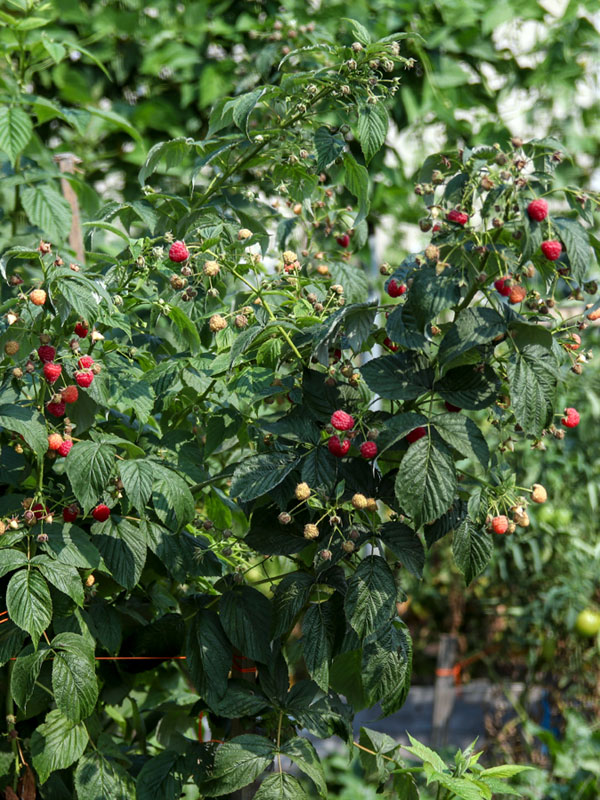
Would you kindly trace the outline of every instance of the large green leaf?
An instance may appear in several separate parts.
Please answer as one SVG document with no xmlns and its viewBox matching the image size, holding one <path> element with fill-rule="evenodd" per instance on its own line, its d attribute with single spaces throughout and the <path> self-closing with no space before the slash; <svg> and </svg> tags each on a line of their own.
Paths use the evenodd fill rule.
<svg viewBox="0 0 600 800">
<path fill-rule="evenodd" d="M 166 750 L 146 761 L 137 778 L 136 785 L 136 800 L 173 800 L 181 795 L 182 781 L 176 769 L 176 765 L 180 755 L 172 750 Z"/>
<path fill-rule="evenodd" d="M 413 400 L 432 388 L 434 374 L 427 362 L 416 357 L 410 353 L 397 353 L 376 358 L 369 361 L 361 368 L 362 375 L 369 388 L 383 398 L 399 400 Z"/>
<path fill-rule="evenodd" d="M 385 104 L 381 102 L 377 102 L 372 104 L 368 103 L 359 107 L 358 112 L 358 139 L 367 165 L 384 144 L 388 128 L 389 122 L 388 114 Z"/>
<path fill-rule="evenodd" d="M 216 753 L 211 778 L 203 787 L 206 795 L 210 796 L 227 794 L 238 790 L 253 782 L 272 762 L 274 755 L 274 743 L 267 738 L 253 734 L 244 734 L 222 744 Z"/>
<path fill-rule="evenodd" d="M 48 541 L 40 548 L 55 557 L 58 562 L 74 567 L 86 569 L 93 569 L 98 568 L 101 562 L 101 558 L 97 549 L 91 542 L 88 534 L 73 524 L 65 524 L 61 523 L 45 524 L 44 529 L 48 536 Z"/>
<path fill-rule="evenodd" d="M 258 790 L 254 796 L 254 800 L 309 800 L 308 796 L 298 779 L 287 773 L 278 771 L 267 777 L 261 784 Z"/>
<path fill-rule="evenodd" d="M 151 496 L 155 474 L 151 463 L 143 459 L 133 459 L 129 460 L 120 461 L 118 467 L 123 486 L 127 495 L 137 510 L 142 514 Z"/>
<path fill-rule="evenodd" d="M 364 643 L 362 659 L 362 680 L 371 704 L 380 702 L 385 716 L 395 712 L 404 704 L 409 691 L 412 665 L 412 644 L 407 630 L 400 622 L 390 624 L 371 635 Z"/>
<path fill-rule="evenodd" d="M 557 217 L 552 219 L 552 225 L 558 232 L 565 245 L 570 266 L 571 274 L 577 284 L 581 284 L 592 267 L 595 261 L 595 256 L 590 244 L 589 236 L 586 230 L 577 220 L 564 217 Z"/>
<path fill-rule="evenodd" d="M 427 435 L 410 445 L 400 465 L 395 482 L 395 492 L 399 503 L 403 510 L 412 517 L 415 527 L 432 522 L 443 514 L 452 504 L 456 492 L 457 482 L 455 467 L 451 454 L 445 445 L 433 438 L 430 431 Z"/>
<path fill-rule="evenodd" d="M 112 517 L 103 523 L 97 523 L 92 526 L 93 540 L 114 579 L 122 586 L 131 590 L 139 580 L 146 558 L 146 539 L 144 529 L 136 527 L 123 518 L 117 522 Z"/>
<path fill-rule="evenodd" d="M 243 461 L 234 472 L 231 488 L 231 495 L 243 502 L 247 502 L 267 493 L 279 485 L 298 463 L 299 459 L 294 453 L 276 453 L 253 456 Z"/>
<path fill-rule="evenodd" d="M 11 578 L 6 591 L 6 604 L 9 615 L 16 625 L 30 634 L 36 644 L 42 633 L 49 625 L 52 619 L 52 602 L 47 583 L 37 570 L 28 568 L 15 573 Z"/>
<path fill-rule="evenodd" d="M 24 566 L 28 563 L 27 556 L 22 551 L 14 549 L 3 549 L 2 556 L 0 563 L 0 578 L 20 567 Z"/>
<path fill-rule="evenodd" d="M 368 172 L 365 167 L 357 163 L 356 159 L 349 153 L 345 153 L 343 157 L 344 161 L 344 184 L 348 191 L 358 200 L 358 211 L 353 223 L 355 227 L 367 216 L 369 209 L 369 177 Z"/>
<path fill-rule="evenodd" d="M 295 620 L 307 601 L 314 582 L 313 576 L 308 573 L 298 572 L 286 576 L 279 582 L 273 596 L 273 636 L 278 637 L 289 631 Z"/>
<path fill-rule="evenodd" d="M 83 636 L 68 631 L 56 636 L 52 641 L 52 647 L 56 651 L 52 667 L 52 686 L 57 706 L 64 716 L 75 723 L 86 718 L 93 712 L 98 696 L 98 691 L 93 650 Z"/>
<path fill-rule="evenodd" d="M 490 366 L 486 365 L 482 373 L 477 366 L 465 365 L 448 370 L 442 379 L 436 382 L 435 389 L 443 399 L 463 409 L 478 410 L 489 407 L 496 400 L 500 387 L 500 381 Z"/>
<path fill-rule="evenodd" d="M 23 187 L 21 194 L 21 202 L 30 222 L 41 230 L 53 243 L 60 244 L 67 239 L 70 231 L 72 215 L 70 206 L 53 184 L 45 183 L 39 183 L 32 186 Z"/>
<path fill-rule="evenodd" d="M 271 657 L 270 641 L 271 619 L 271 605 L 268 599 L 257 590 L 249 586 L 237 586 L 222 595 L 220 607 L 220 620 L 227 637 L 243 656 L 262 663 L 268 663 Z"/>
<path fill-rule="evenodd" d="M 70 566 L 45 555 L 40 555 L 33 558 L 31 562 L 37 566 L 46 580 L 72 599 L 78 606 L 83 606 L 84 598 L 84 593 L 82 581 L 78 571 L 74 566 Z"/>
<path fill-rule="evenodd" d="M 68 767 L 81 757 L 88 742 L 88 733 L 83 723 L 76 723 L 66 717 L 56 708 L 48 713 L 43 724 L 37 727 L 31 738 L 31 746 L 32 760 L 41 782 L 44 783 L 53 772 Z"/>
<path fill-rule="evenodd" d="M 20 708 L 25 710 L 26 705 L 34 690 L 43 662 L 50 653 L 50 648 L 45 643 L 41 643 L 36 651 L 31 644 L 18 654 L 13 666 L 10 682 L 10 694 Z"/>
<path fill-rule="evenodd" d="M 345 609 L 349 623 L 360 637 L 364 637 L 376 631 L 391 619 L 395 612 L 395 606 L 397 593 L 393 575 L 385 559 L 379 556 L 372 555 L 364 558 L 357 569 L 348 582 L 348 587 L 345 599 Z"/>
<path fill-rule="evenodd" d="M 206 609 L 201 609 L 196 612 L 189 625 L 186 644 L 187 665 L 192 679 L 198 692 L 203 696 L 214 694 L 218 697 L 222 697 L 227 690 L 228 676 L 232 662 L 232 647 L 224 632 L 218 615 L 213 611 Z"/>
<path fill-rule="evenodd" d="M 0 426 L 21 435 L 25 441 L 32 449 L 39 458 L 43 457 L 48 449 L 47 430 L 43 418 L 36 410 L 22 406 L 3 404 L 0 408 Z"/>
<path fill-rule="evenodd" d="M 422 578 L 425 561 L 425 553 L 423 543 L 417 534 L 405 524 L 397 522 L 388 522 L 382 526 L 380 534 L 383 542 L 402 563 L 402 565 L 418 578 Z"/>
<path fill-rule="evenodd" d="M 497 337 L 503 335 L 506 331 L 506 322 L 494 309 L 485 307 L 468 308 L 460 313 L 456 321 L 450 328 L 440 344 L 439 353 L 439 359 L 441 364 L 447 367 L 460 356 L 475 347 L 489 343 Z"/>
<path fill-rule="evenodd" d="M 317 155 L 317 170 L 324 170 L 344 151 L 345 143 L 342 137 L 332 135 L 327 127 L 321 126 L 314 132 L 314 142 Z"/>
<path fill-rule="evenodd" d="M 11 106 L 5 105 L 0 111 L 0 150 L 4 152 L 9 158 L 11 165 L 14 165 L 17 157 L 27 145 L 33 132 L 33 128 L 30 117 L 20 106 Z"/>
<path fill-rule="evenodd" d="M 333 644 L 328 617 L 329 617 L 327 603 L 315 603 L 310 606 L 306 612 L 302 621 L 302 641 L 304 658 L 308 672 L 313 679 L 322 690 L 327 692 L 329 684 L 329 665 L 331 660 Z"/>
<path fill-rule="evenodd" d="M 436 430 L 447 444 L 464 456 L 478 460 L 485 470 L 489 461 L 489 449 L 486 441 L 481 431 L 471 419 L 460 413 L 453 412 L 436 416 L 433 421 Z"/>
<path fill-rule="evenodd" d="M 170 528 L 177 529 L 191 521 L 195 515 L 195 506 L 193 497 L 186 482 L 174 471 L 152 462 L 152 467 L 155 476 L 152 494 L 152 501 L 157 515 L 162 522 Z"/>
<path fill-rule="evenodd" d="M 74 445 L 66 462 L 66 471 L 75 495 L 83 507 L 84 512 L 88 512 L 104 495 L 115 461 L 116 451 L 114 447 L 103 442 L 81 441 Z"/>
<path fill-rule="evenodd" d="M 323 768 L 313 744 L 306 738 L 300 737 L 294 737 L 286 742 L 283 746 L 281 752 L 287 756 L 295 765 L 313 781 L 322 797 L 327 797 L 327 787 Z"/>
<path fill-rule="evenodd" d="M 458 567 L 464 575 L 467 585 L 484 570 L 490 560 L 493 549 L 492 539 L 490 534 L 477 528 L 471 520 L 466 518 L 454 532 L 452 547 L 455 560 Z"/>
<path fill-rule="evenodd" d="M 507 369 L 512 407 L 517 421 L 526 433 L 536 436 L 540 436 L 545 426 L 551 421 L 558 377 L 559 366 L 556 357 L 551 351 L 540 345 L 529 345 L 514 353 L 510 358 Z"/>
<path fill-rule="evenodd" d="M 79 760 L 75 774 L 74 781 L 78 800 L 129 800 L 135 797 L 135 784 L 132 778 L 121 765 L 112 759 L 104 756 L 100 751 L 95 750 L 87 753 Z"/>
</svg>

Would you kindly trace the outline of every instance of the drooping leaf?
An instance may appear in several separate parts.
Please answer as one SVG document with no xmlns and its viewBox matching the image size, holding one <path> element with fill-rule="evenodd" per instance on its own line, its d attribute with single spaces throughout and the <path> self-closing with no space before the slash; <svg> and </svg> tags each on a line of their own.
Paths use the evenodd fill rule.
<svg viewBox="0 0 600 800">
<path fill-rule="evenodd" d="M 282 482 L 298 463 L 299 459 L 295 454 L 289 453 L 273 453 L 253 456 L 243 461 L 234 472 L 231 490 L 232 496 L 243 502 L 247 502 L 268 493 Z"/>
<path fill-rule="evenodd" d="M 405 524 L 397 522 L 388 522 L 382 526 L 380 534 L 381 538 L 384 543 L 402 563 L 402 565 L 418 578 L 422 578 L 425 561 L 425 553 L 423 545 L 418 535 Z"/>
<path fill-rule="evenodd" d="M 271 616 L 271 605 L 268 599 L 257 590 L 249 586 L 237 586 L 222 595 L 220 609 L 220 620 L 226 634 L 231 643 L 246 657 L 262 663 L 267 663 L 271 655 L 270 644 Z"/>
<path fill-rule="evenodd" d="M 94 543 L 101 554 L 113 578 L 122 586 L 131 590 L 139 580 L 146 558 L 146 540 L 143 527 L 136 527 L 130 522 L 124 519 L 115 520 L 111 517 L 106 522 L 94 524 L 92 530 Z"/>
<path fill-rule="evenodd" d="M 42 784 L 55 770 L 65 769 L 78 760 L 83 753 L 88 741 L 88 733 L 83 723 L 76 723 L 66 717 L 56 708 L 48 713 L 43 724 L 39 725 L 31 737 L 31 751 L 33 764 Z"/>
<path fill-rule="evenodd" d="M 46 453 L 48 448 L 47 431 L 43 418 L 35 409 L 16 405 L 2 404 L 0 408 L 0 426 L 21 435 L 37 456 L 41 459 Z"/>
<path fill-rule="evenodd" d="M 330 629 L 327 603 L 313 603 L 307 610 L 302 621 L 302 641 L 304 658 L 308 672 L 312 678 L 323 691 L 327 691 L 329 684 L 329 664 L 331 660 L 333 643 Z"/>
<path fill-rule="evenodd" d="M 86 718 L 91 714 L 95 707 L 98 696 L 98 691 L 93 650 L 83 636 L 68 631 L 55 636 L 51 643 L 55 653 L 52 668 L 52 686 L 57 707 L 67 719 L 77 722 Z"/>
<path fill-rule="evenodd" d="M 378 357 L 367 362 L 361 369 L 361 373 L 369 388 L 383 398 L 399 400 L 413 400 L 428 391 L 433 385 L 434 373 L 427 361 L 421 359 L 410 353 L 397 353 L 397 354 Z"/>
<path fill-rule="evenodd" d="M 484 570 L 490 560 L 493 549 L 492 540 L 490 534 L 477 528 L 468 517 L 459 526 L 455 531 L 452 544 L 453 553 L 457 565 L 465 577 L 465 582 L 468 584 Z"/>
<path fill-rule="evenodd" d="M 10 617 L 16 625 L 30 634 L 36 644 L 42 633 L 49 625 L 52 619 L 52 602 L 47 583 L 37 570 L 31 568 L 27 568 L 14 573 L 9 582 L 6 592 L 6 606 Z"/>
<path fill-rule="evenodd" d="M 121 460 L 118 465 L 119 473 L 125 492 L 137 510 L 142 514 L 151 496 L 155 475 L 151 464 L 147 461 L 143 459 Z"/>
<path fill-rule="evenodd" d="M 33 133 L 33 126 L 30 118 L 26 112 L 19 106 L 15 106 L 5 105 L 0 111 L 0 150 L 7 155 L 12 165 L 14 165 L 17 157 L 27 145 Z"/>
<path fill-rule="evenodd" d="M 231 669 L 232 657 L 232 647 L 224 632 L 218 614 L 208 609 L 200 609 L 195 614 L 188 628 L 186 645 L 187 665 L 198 692 L 203 696 L 212 693 L 221 698 L 226 692 L 228 674 Z"/>
<path fill-rule="evenodd" d="M 373 104 L 367 103 L 359 107 L 358 112 L 358 139 L 367 165 L 384 144 L 388 128 L 389 122 L 387 110 L 384 103 L 378 102 Z"/>
<path fill-rule="evenodd" d="M 517 421 L 526 433 L 540 437 L 543 429 L 551 421 L 558 377 L 559 366 L 555 355 L 544 347 L 539 345 L 529 345 L 511 355 L 507 367 L 510 389 L 511 402 Z"/>
<path fill-rule="evenodd" d="M 67 239 L 71 226 L 72 214 L 70 206 L 53 184 L 47 183 L 38 183 L 32 186 L 23 187 L 21 194 L 21 202 L 31 224 L 39 228 L 53 243 L 60 244 Z"/>
<path fill-rule="evenodd" d="M 130 774 L 114 759 L 107 757 L 96 749 L 87 753 L 79 760 L 75 774 L 74 781 L 78 800 L 105 800 L 109 798 L 113 800 L 131 800 L 135 795 L 135 783 Z"/>
<path fill-rule="evenodd" d="M 250 784 L 269 766 L 274 756 L 274 743 L 267 738 L 253 734 L 243 734 L 221 745 L 216 753 L 210 781 L 205 784 L 204 789 L 208 796 L 227 794 L 238 790 Z"/>
<path fill-rule="evenodd" d="M 453 412 L 436 416 L 433 421 L 436 430 L 445 442 L 464 456 L 476 459 L 485 470 L 489 461 L 489 449 L 486 441 L 481 431 L 471 419 L 460 413 Z"/>
<path fill-rule="evenodd" d="M 76 442 L 70 452 L 66 464 L 66 471 L 74 493 L 86 513 L 97 504 L 104 494 L 115 461 L 116 451 L 114 447 L 103 442 L 87 441 Z"/>
<path fill-rule="evenodd" d="M 372 555 L 364 558 L 357 569 L 348 582 L 348 587 L 345 599 L 345 608 L 347 617 L 351 626 L 361 638 L 367 636 L 377 630 L 390 620 L 395 612 L 396 588 L 393 575 L 386 561 L 380 556 Z"/>
<path fill-rule="evenodd" d="M 321 796 L 327 797 L 327 788 L 323 766 L 313 745 L 307 738 L 297 736 L 287 741 L 282 748 L 282 753 L 286 755 L 296 766 L 312 780 Z"/>
<path fill-rule="evenodd" d="M 412 517 L 416 529 L 423 524 L 432 522 L 448 510 L 454 500 L 457 484 L 456 471 L 452 457 L 445 445 L 435 439 L 430 433 L 410 445 L 400 465 L 395 482 L 395 492 L 400 506 Z"/>
</svg>

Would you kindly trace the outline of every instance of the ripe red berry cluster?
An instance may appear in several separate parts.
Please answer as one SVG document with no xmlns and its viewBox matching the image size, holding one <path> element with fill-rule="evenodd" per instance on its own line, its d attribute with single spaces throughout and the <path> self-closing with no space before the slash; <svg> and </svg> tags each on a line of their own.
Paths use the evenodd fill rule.
<svg viewBox="0 0 600 800">
<path fill-rule="evenodd" d="M 330 421 L 332 427 L 339 431 L 349 431 L 354 427 L 355 421 L 353 416 L 342 410 L 336 410 L 332 415 Z M 332 435 L 328 441 L 328 448 L 330 453 L 335 456 L 340 458 L 345 456 L 349 451 L 351 444 L 349 439 L 342 439 L 337 435 Z M 360 445 L 359 449 L 362 457 L 366 459 L 372 459 L 376 457 L 378 451 L 376 443 L 372 441 L 366 441 Z"/>
<path fill-rule="evenodd" d="M 580 424 L 580 414 L 574 407 L 568 407 L 563 410 L 565 415 L 561 421 L 564 427 L 573 428 Z"/>
</svg>

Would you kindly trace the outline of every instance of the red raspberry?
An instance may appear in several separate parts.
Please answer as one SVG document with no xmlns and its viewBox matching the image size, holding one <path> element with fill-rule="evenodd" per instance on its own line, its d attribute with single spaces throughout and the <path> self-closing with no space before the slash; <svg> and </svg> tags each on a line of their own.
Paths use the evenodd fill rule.
<svg viewBox="0 0 600 800">
<path fill-rule="evenodd" d="M 65 522 L 74 522 L 78 518 L 79 512 L 79 507 L 75 504 L 71 504 L 63 509 L 62 515 Z"/>
<path fill-rule="evenodd" d="M 440 231 L 441 230 L 441 226 L 439 223 L 435 223 L 432 229 L 432 233 L 434 234 Z"/>
<path fill-rule="evenodd" d="M 177 263 L 185 261 L 189 258 L 189 252 L 184 242 L 179 240 L 173 243 L 170 248 L 168 255 L 170 260 Z"/>
<path fill-rule="evenodd" d="M 505 534 L 507 531 L 509 526 L 509 522 L 508 518 L 504 515 L 493 517 L 492 522 L 492 527 L 493 531 L 497 534 Z"/>
<path fill-rule="evenodd" d="M 565 417 L 561 421 L 563 425 L 568 428 L 574 428 L 579 424 L 580 420 L 580 414 L 575 408 L 571 407 L 564 408 Z"/>
<path fill-rule="evenodd" d="M 390 338 L 386 337 L 383 342 L 383 345 L 393 352 L 397 352 L 399 348 L 398 349 L 398 345 L 394 344 Z"/>
<path fill-rule="evenodd" d="M 407 434 L 405 438 L 411 444 L 417 441 L 426 435 L 427 432 L 425 427 L 419 426 L 412 431 Z"/>
<path fill-rule="evenodd" d="M 62 399 L 64 403 L 70 404 L 75 403 L 78 399 L 78 388 L 74 385 L 69 385 L 62 390 Z"/>
<path fill-rule="evenodd" d="M 110 516 L 111 512 L 108 506 L 104 504 L 99 504 L 92 510 L 92 515 L 96 521 L 103 522 L 107 520 Z"/>
<path fill-rule="evenodd" d="M 391 279 L 388 284 L 386 289 L 387 293 L 390 297 L 395 298 L 403 295 L 407 290 L 407 288 L 405 284 L 398 283 L 395 279 Z"/>
<path fill-rule="evenodd" d="M 60 456 L 66 457 L 72 448 L 74 443 L 70 440 L 63 441 L 58 449 L 58 452 Z"/>
<path fill-rule="evenodd" d="M 467 214 L 454 209 L 447 214 L 446 219 L 449 221 L 454 222 L 462 226 L 466 224 L 469 218 Z"/>
<path fill-rule="evenodd" d="M 65 415 L 66 410 L 66 406 L 64 402 L 49 402 L 46 407 L 49 414 L 56 417 L 61 417 Z"/>
<path fill-rule="evenodd" d="M 75 379 L 78 385 L 83 388 L 88 388 L 92 383 L 94 378 L 94 374 L 90 371 L 85 371 L 81 372 L 75 372 Z"/>
<path fill-rule="evenodd" d="M 36 519 L 40 520 L 47 515 L 47 508 L 41 504 L 37 503 L 31 507 L 31 511 L 33 511 Z"/>
<path fill-rule="evenodd" d="M 80 338 L 86 338 L 88 334 L 88 327 L 81 322 L 78 322 L 74 328 L 74 333 Z"/>
<path fill-rule="evenodd" d="M 346 455 L 350 447 L 350 440 L 345 439 L 341 442 L 339 437 L 334 435 L 329 438 L 328 443 L 328 448 L 330 452 L 335 456 L 340 458 Z"/>
<path fill-rule="evenodd" d="M 60 446 L 64 443 L 61 435 L 57 433 L 53 433 L 48 436 L 48 446 L 49 450 L 59 451 Z"/>
<path fill-rule="evenodd" d="M 508 297 L 511 291 L 511 287 L 504 284 L 511 278 L 509 276 L 499 278 L 494 282 L 494 286 L 501 296 Z"/>
<path fill-rule="evenodd" d="M 87 355 L 80 357 L 78 361 L 78 365 L 79 369 L 88 369 L 92 367 L 94 363 L 94 359 Z"/>
<path fill-rule="evenodd" d="M 522 302 L 525 298 L 527 294 L 526 290 L 523 286 L 517 285 L 513 285 L 510 290 L 509 297 L 509 303 L 514 304 L 518 304 Z"/>
<path fill-rule="evenodd" d="M 350 238 L 348 234 L 344 234 L 338 237 L 337 237 L 336 241 L 339 246 L 343 248 L 347 248 L 349 246 L 350 242 Z"/>
<path fill-rule="evenodd" d="M 54 359 L 56 354 L 56 350 L 53 346 L 47 345 L 41 345 L 38 349 L 38 356 L 42 362 L 52 362 Z"/>
<path fill-rule="evenodd" d="M 342 357 L 342 353 L 341 349 L 338 348 L 333 351 L 333 353 L 330 357 L 331 359 L 334 364 L 340 361 L 341 357 Z"/>
<path fill-rule="evenodd" d="M 43 372 L 45 377 L 47 381 L 51 384 L 55 383 L 60 376 L 62 371 L 62 366 L 54 363 L 49 362 L 44 364 Z"/>
<path fill-rule="evenodd" d="M 562 246 L 560 242 L 556 240 L 547 240 L 541 243 L 541 250 L 543 254 L 548 260 L 553 261 L 557 260 L 560 256 L 562 252 Z"/>
<path fill-rule="evenodd" d="M 368 441 L 363 443 L 360 447 L 360 452 L 362 457 L 366 459 L 371 459 L 376 457 L 378 450 L 376 443 L 372 441 Z"/>
<path fill-rule="evenodd" d="M 447 411 L 454 413 L 458 413 L 463 409 L 460 407 L 458 407 L 452 404 L 447 401 L 446 400 L 444 404 Z"/>
<path fill-rule="evenodd" d="M 540 222 L 546 218 L 548 214 L 548 203 L 543 199 L 539 198 L 532 201 L 527 207 L 527 212 L 529 216 L 533 221 Z"/>
<path fill-rule="evenodd" d="M 332 415 L 330 420 L 331 424 L 336 430 L 343 431 L 351 430 L 355 425 L 354 418 L 349 414 L 341 410 L 337 410 Z"/>
</svg>

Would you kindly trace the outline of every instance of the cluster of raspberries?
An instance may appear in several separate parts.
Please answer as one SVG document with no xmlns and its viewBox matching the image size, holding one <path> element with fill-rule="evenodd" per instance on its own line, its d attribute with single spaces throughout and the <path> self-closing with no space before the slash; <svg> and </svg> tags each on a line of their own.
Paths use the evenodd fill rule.
<svg viewBox="0 0 600 800">
<path fill-rule="evenodd" d="M 342 410 L 337 410 L 332 414 L 330 422 L 333 428 L 342 432 L 353 430 L 355 423 L 354 418 L 349 414 Z M 340 458 L 345 456 L 349 451 L 351 444 L 350 439 L 341 438 L 337 435 L 332 435 L 328 441 L 328 450 L 335 456 Z M 362 457 L 366 459 L 372 459 L 376 457 L 378 451 L 375 441 L 367 441 L 360 445 L 360 452 Z"/>
</svg>

